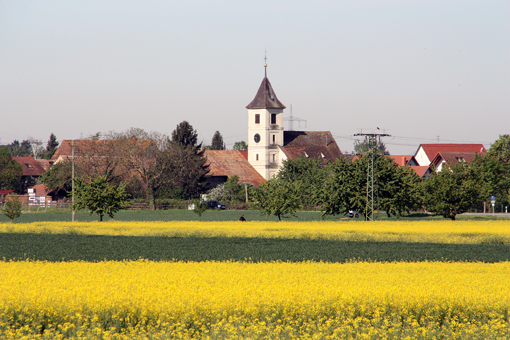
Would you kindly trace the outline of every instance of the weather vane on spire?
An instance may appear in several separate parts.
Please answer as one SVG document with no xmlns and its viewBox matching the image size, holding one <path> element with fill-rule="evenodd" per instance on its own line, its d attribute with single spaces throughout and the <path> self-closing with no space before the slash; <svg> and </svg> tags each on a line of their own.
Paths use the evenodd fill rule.
<svg viewBox="0 0 510 340">
<path fill-rule="evenodd" d="M 267 77 L 267 49 L 266 48 L 264 52 L 266 53 L 265 54 L 264 58 L 265 64 L 264 63 L 265 72 L 265 77 Z"/>
</svg>

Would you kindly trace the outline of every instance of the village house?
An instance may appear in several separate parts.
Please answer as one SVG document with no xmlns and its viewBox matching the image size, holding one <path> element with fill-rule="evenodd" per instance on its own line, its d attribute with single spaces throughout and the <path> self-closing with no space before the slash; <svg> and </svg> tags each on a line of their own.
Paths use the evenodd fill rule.
<svg viewBox="0 0 510 340">
<path fill-rule="evenodd" d="M 484 144 L 446 144 L 437 143 L 433 144 L 421 144 L 418 148 L 414 156 L 414 157 L 420 166 L 430 166 L 435 157 L 440 153 L 448 157 L 455 157 L 464 158 L 468 163 L 474 158 L 474 154 L 478 154 L 481 155 L 486 153 L 487 151 L 483 145 Z M 445 158 L 443 158 L 443 162 L 440 164 L 444 163 Z M 473 154 L 473 157 L 469 156 Z"/>
</svg>

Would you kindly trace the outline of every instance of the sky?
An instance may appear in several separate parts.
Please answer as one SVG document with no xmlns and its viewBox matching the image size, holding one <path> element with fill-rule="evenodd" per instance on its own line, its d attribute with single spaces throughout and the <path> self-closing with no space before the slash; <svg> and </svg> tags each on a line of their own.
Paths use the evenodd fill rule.
<svg viewBox="0 0 510 340">
<path fill-rule="evenodd" d="M 31 138 L 40 139 L 44 146 L 53 132 L 58 140 L 83 138 L 99 132 L 124 131 L 132 127 L 169 134 L 185 119 L 195 128 L 203 144 L 210 144 L 215 131 L 220 131 L 229 150 L 236 141 L 247 141 L 247 106 L 253 99 L 264 76 L 264 57 L 267 57 L 267 75 L 279 100 L 286 106 L 285 117 L 294 116 L 293 130 L 331 131 L 342 152 L 352 152 L 357 133 L 379 132 L 391 135 L 382 139 L 391 154 L 414 154 L 421 143 L 482 143 L 488 148 L 502 134 L 510 134 L 510 1 L 390 0 L 327 1 L 323 0 L 215 1 L 48 0 L 42 1 L 0 0 L 0 145 Z M 291 129 L 288 120 L 284 129 Z"/>
</svg>

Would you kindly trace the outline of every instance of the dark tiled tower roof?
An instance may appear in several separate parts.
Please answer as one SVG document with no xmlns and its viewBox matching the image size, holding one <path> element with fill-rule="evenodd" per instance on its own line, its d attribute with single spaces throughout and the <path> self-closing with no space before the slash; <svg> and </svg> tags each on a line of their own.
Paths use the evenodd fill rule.
<svg viewBox="0 0 510 340">
<path fill-rule="evenodd" d="M 270 82 L 266 76 L 263 80 L 255 97 L 251 103 L 245 108 L 249 109 L 284 109 L 286 108 L 278 99 L 275 94 Z"/>
</svg>

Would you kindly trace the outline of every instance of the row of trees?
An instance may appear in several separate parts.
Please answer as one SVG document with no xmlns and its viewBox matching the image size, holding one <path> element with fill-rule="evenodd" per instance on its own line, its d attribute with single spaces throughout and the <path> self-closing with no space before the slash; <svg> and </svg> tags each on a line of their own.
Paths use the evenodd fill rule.
<svg viewBox="0 0 510 340">
<path fill-rule="evenodd" d="M 124 185 L 126 194 L 134 198 L 149 198 L 154 205 L 156 198 L 171 198 L 188 199 L 197 197 L 207 189 L 207 175 L 209 171 L 197 133 L 187 121 L 183 121 L 176 128 L 169 137 L 155 132 L 148 133 L 141 129 L 133 128 L 124 132 L 111 132 L 103 135 L 100 140 L 81 141 L 74 146 L 75 158 L 75 177 L 90 180 L 101 177 L 110 185 L 115 186 Z M 72 162 L 59 162 L 51 167 L 42 178 L 48 189 L 64 196 L 71 192 L 72 178 Z"/>
<path fill-rule="evenodd" d="M 444 168 L 440 172 L 432 174 L 427 180 L 421 181 L 410 167 L 400 167 L 387 156 L 381 155 L 375 161 L 377 177 L 377 193 L 379 210 L 386 212 L 388 216 L 401 216 L 417 209 L 425 209 L 433 213 L 455 220 L 457 215 L 467 211 L 493 195 L 499 203 L 506 204 L 510 201 L 510 135 L 502 135 L 493 145 L 485 156 L 477 156 L 471 164 L 460 163 Z M 368 157 L 361 157 L 353 162 L 342 159 L 324 166 L 320 160 L 301 158 L 285 161 L 283 168 L 276 177 L 253 191 L 252 196 L 262 210 L 270 215 L 276 215 L 280 220 L 282 216 L 294 213 L 300 207 L 317 207 L 325 215 L 346 214 L 353 209 L 366 216 L 367 198 L 367 181 Z"/>
<path fill-rule="evenodd" d="M 41 140 L 35 139 L 31 137 L 21 142 L 15 140 L 10 144 L 4 145 L 0 145 L 0 150 L 5 150 L 13 157 L 19 157 L 34 156 L 34 158 L 43 159 L 51 159 L 54 154 L 58 148 L 59 144 L 55 135 L 51 133 L 45 148 L 43 148 L 43 144 Z"/>
</svg>

